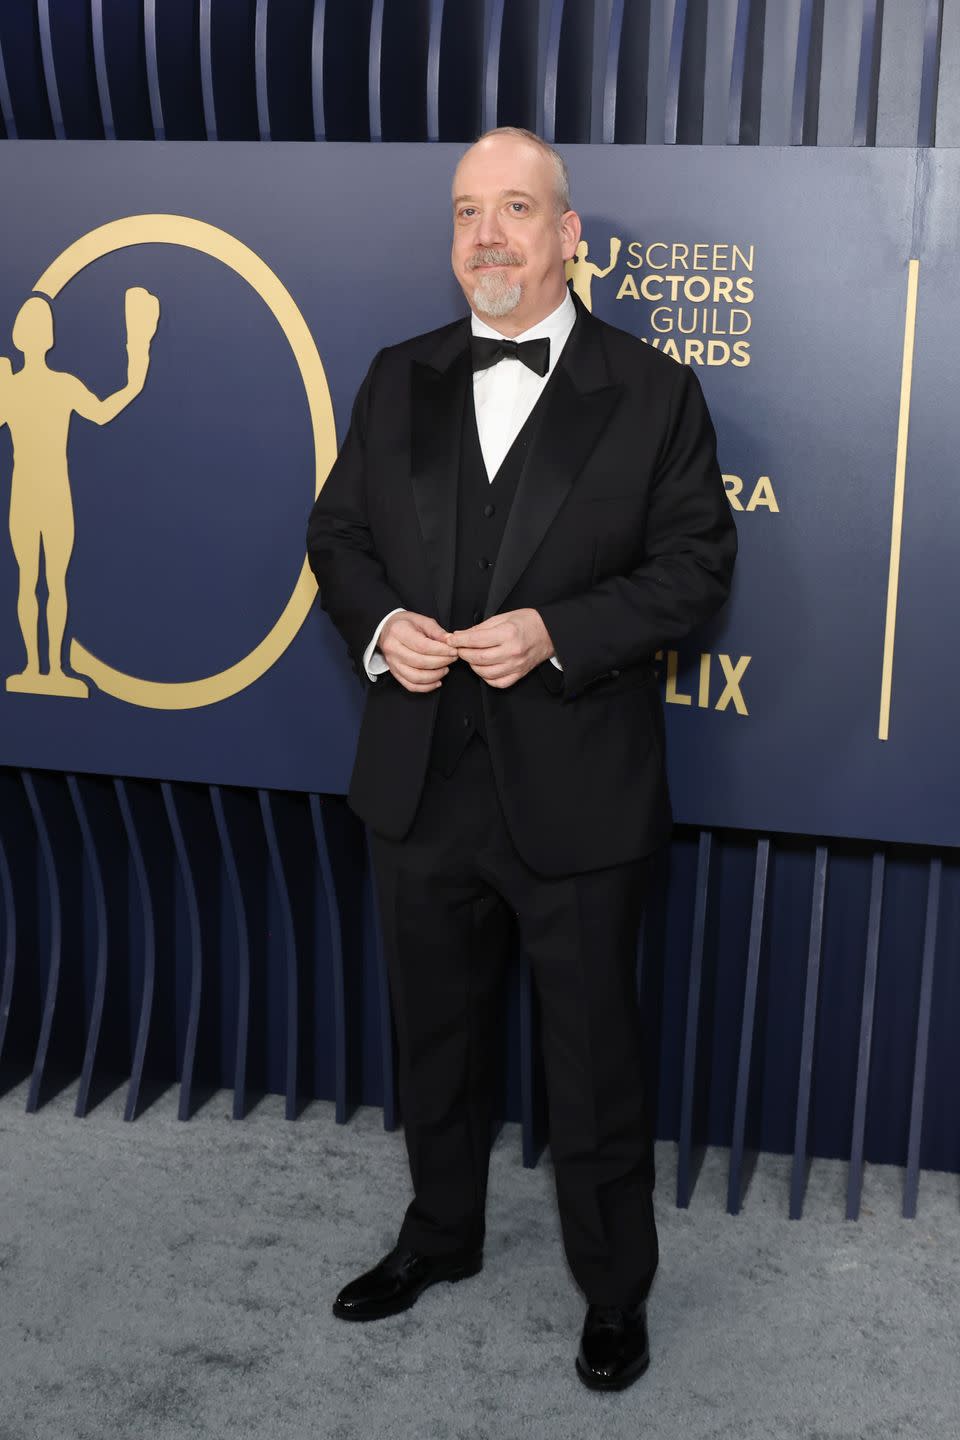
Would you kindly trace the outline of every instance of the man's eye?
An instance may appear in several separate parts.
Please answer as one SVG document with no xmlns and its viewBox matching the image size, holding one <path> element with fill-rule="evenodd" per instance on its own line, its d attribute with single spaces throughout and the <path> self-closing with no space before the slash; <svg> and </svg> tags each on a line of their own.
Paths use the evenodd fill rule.
<svg viewBox="0 0 960 1440">
<path fill-rule="evenodd" d="M 475 213 L 475 209 L 472 207 L 463 207 L 458 213 L 460 219 L 470 219 Z"/>
<path fill-rule="evenodd" d="M 516 201 L 511 203 L 511 209 L 515 212 L 523 212 L 528 208 L 525 202 Z"/>
</svg>

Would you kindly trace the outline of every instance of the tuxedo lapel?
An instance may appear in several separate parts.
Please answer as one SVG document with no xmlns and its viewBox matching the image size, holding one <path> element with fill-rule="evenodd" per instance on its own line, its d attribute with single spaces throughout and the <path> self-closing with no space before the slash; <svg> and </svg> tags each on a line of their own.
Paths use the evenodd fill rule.
<svg viewBox="0 0 960 1440">
<path fill-rule="evenodd" d="M 443 624 L 449 624 L 456 549 L 457 501 L 461 438 L 467 394 L 472 374 L 468 349 L 469 325 L 466 321 L 449 335 L 430 362 L 413 362 L 411 380 L 411 479 L 418 519 L 437 604 L 437 617 Z"/>
<path fill-rule="evenodd" d="M 544 409 L 517 488 L 490 583 L 486 616 L 495 614 L 520 577 L 549 528 L 606 425 L 621 396 L 623 387 L 612 380 L 603 346 L 600 325 L 577 300 L 578 318 L 542 400 Z"/>
</svg>

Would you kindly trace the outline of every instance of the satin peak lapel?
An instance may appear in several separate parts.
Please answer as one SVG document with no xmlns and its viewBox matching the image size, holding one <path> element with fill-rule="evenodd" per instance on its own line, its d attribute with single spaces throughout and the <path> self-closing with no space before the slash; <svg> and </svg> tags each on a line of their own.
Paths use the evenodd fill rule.
<svg viewBox="0 0 960 1440">
<path fill-rule="evenodd" d="M 485 617 L 496 614 L 537 550 L 620 399 L 624 387 L 610 380 L 597 323 L 583 310 L 543 398 L 545 408 L 521 476 L 492 574 Z"/>
<path fill-rule="evenodd" d="M 455 563 L 458 479 L 463 416 L 470 376 L 469 349 L 459 348 L 446 365 L 413 362 L 411 384 L 412 421 L 411 438 L 411 481 L 424 547 L 437 603 L 436 619 L 443 625 L 449 625 Z"/>
</svg>

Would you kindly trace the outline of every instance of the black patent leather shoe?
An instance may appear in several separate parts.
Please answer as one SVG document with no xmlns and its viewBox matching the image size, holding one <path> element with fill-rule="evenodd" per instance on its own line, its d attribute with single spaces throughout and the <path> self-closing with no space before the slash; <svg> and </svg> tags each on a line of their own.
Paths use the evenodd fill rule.
<svg viewBox="0 0 960 1440">
<path fill-rule="evenodd" d="M 482 1253 L 478 1251 L 462 1252 L 451 1256 L 431 1257 L 397 1246 L 373 1268 L 345 1286 L 333 1303 L 333 1315 L 347 1321 L 370 1321 L 399 1313 L 411 1307 L 426 1288 L 441 1281 L 453 1282 L 476 1275 L 482 1269 Z"/>
<path fill-rule="evenodd" d="M 589 1305 L 575 1366 L 579 1377 L 589 1388 L 600 1390 L 622 1390 L 642 1375 L 650 1364 L 645 1301 L 629 1308 Z"/>
</svg>

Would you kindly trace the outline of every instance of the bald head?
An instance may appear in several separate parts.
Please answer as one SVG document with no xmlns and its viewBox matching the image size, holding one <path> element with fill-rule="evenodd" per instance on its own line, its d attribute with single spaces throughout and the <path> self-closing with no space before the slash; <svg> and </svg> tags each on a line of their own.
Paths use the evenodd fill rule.
<svg viewBox="0 0 960 1440">
<path fill-rule="evenodd" d="M 565 294 L 565 261 L 572 257 L 580 237 L 580 219 L 569 206 L 569 187 L 565 165 L 558 152 L 530 132 L 505 126 L 481 136 L 461 157 L 453 178 L 453 269 L 472 309 L 504 335 L 520 334 L 557 308 Z"/>
</svg>

